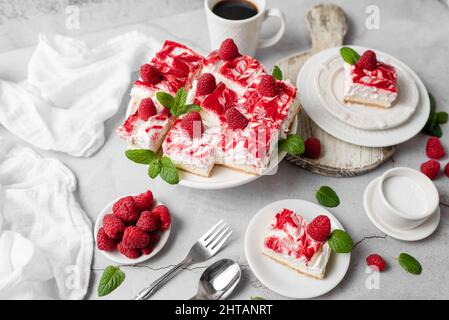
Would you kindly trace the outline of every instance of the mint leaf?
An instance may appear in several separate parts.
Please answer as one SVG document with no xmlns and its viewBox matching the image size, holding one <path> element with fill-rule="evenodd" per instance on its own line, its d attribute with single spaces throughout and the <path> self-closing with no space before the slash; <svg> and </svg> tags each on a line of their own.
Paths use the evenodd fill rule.
<svg viewBox="0 0 449 320">
<path fill-rule="evenodd" d="M 148 174 L 151 179 L 154 179 L 160 174 L 161 170 L 161 164 L 159 159 L 153 161 L 149 164 L 148 173 Z"/>
<path fill-rule="evenodd" d="M 277 66 L 275 65 L 272 72 L 272 76 L 277 80 L 281 80 L 283 79 L 283 75 L 281 69 Z"/>
<path fill-rule="evenodd" d="M 267 300 L 265 298 L 258 296 L 252 296 L 251 295 L 250 300 Z"/>
<path fill-rule="evenodd" d="M 125 275 L 118 267 L 114 266 L 108 266 L 104 271 L 101 278 L 97 289 L 97 293 L 99 297 L 107 295 L 116 289 L 125 279 Z"/>
<path fill-rule="evenodd" d="M 177 92 L 174 99 L 174 103 L 178 108 L 184 106 L 186 102 L 187 98 L 187 94 L 186 90 L 182 87 Z"/>
<path fill-rule="evenodd" d="M 351 237 L 346 232 L 342 230 L 336 229 L 331 234 L 328 240 L 329 247 L 335 252 L 338 253 L 348 253 L 352 251 L 353 247 L 353 241 Z"/>
<path fill-rule="evenodd" d="M 182 114 L 186 114 L 192 112 L 197 112 L 201 111 L 201 107 L 195 104 L 191 104 L 183 106 L 182 110 Z"/>
<path fill-rule="evenodd" d="M 408 272 L 412 274 L 419 275 L 422 271 L 422 267 L 420 263 L 412 256 L 406 253 L 401 253 L 399 256 L 398 260 L 401 267 Z"/>
<path fill-rule="evenodd" d="M 174 100 L 175 100 L 173 96 L 167 93 L 163 92 L 157 92 L 156 95 L 156 97 L 160 104 L 169 110 L 173 108 L 174 104 Z"/>
<path fill-rule="evenodd" d="M 429 92 L 428 93 L 428 94 L 430 102 L 430 112 L 432 113 L 436 112 L 436 101 L 433 95 Z"/>
<path fill-rule="evenodd" d="M 328 186 L 323 186 L 319 188 L 319 189 L 316 193 L 316 198 L 319 203 L 324 206 L 329 207 L 337 207 L 340 203 L 340 201 L 338 196 L 334 190 Z"/>
<path fill-rule="evenodd" d="M 169 157 L 165 156 L 164 156 L 160 159 L 161 167 L 160 175 L 163 180 L 170 184 L 178 184 L 179 182 L 179 177 L 176 166 L 174 165 Z"/>
<path fill-rule="evenodd" d="M 447 123 L 448 119 L 448 113 L 446 112 L 439 112 L 435 115 L 437 115 L 437 120 L 438 124 L 442 124 Z"/>
<path fill-rule="evenodd" d="M 157 158 L 157 155 L 152 150 L 142 149 L 131 149 L 124 152 L 127 158 L 136 163 L 143 164 L 148 164 L 152 162 L 153 160 Z"/>
<path fill-rule="evenodd" d="M 350 63 L 348 64 L 354 65 L 359 61 L 360 57 L 360 55 L 355 51 L 351 48 L 347 47 L 342 47 L 340 50 L 340 54 L 345 62 Z"/>
<path fill-rule="evenodd" d="M 299 135 L 293 134 L 289 134 L 286 139 L 281 140 L 279 143 L 279 149 L 293 155 L 298 155 L 304 153 L 305 148 L 303 139 L 298 136 Z"/>
</svg>

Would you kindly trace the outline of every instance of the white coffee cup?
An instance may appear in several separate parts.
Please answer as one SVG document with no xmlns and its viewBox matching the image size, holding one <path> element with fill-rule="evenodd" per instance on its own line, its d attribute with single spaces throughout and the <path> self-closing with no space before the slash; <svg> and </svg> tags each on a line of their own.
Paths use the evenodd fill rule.
<svg viewBox="0 0 449 320">
<path fill-rule="evenodd" d="M 380 178 L 379 182 L 375 191 L 376 215 L 389 226 L 399 230 L 409 230 L 415 228 L 426 221 L 437 209 L 439 202 L 439 195 L 435 186 L 431 180 L 419 171 L 404 167 L 398 167 L 386 171 Z"/>
<path fill-rule="evenodd" d="M 266 0 L 248 0 L 257 7 L 258 11 L 256 15 L 246 19 L 240 20 L 232 20 L 223 18 L 215 14 L 212 10 L 215 5 L 222 0 L 205 0 L 205 7 L 209 31 L 211 50 L 218 49 L 223 41 L 228 38 L 232 38 L 238 47 L 240 53 L 254 56 L 257 48 L 263 48 L 272 46 L 278 42 L 282 37 L 285 31 L 286 25 L 285 15 L 278 9 L 266 9 Z M 278 17 L 281 23 L 280 27 L 276 34 L 269 38 L 265 39 L 259 39 L 262 22 L 270 17 Z"/>
</svg>

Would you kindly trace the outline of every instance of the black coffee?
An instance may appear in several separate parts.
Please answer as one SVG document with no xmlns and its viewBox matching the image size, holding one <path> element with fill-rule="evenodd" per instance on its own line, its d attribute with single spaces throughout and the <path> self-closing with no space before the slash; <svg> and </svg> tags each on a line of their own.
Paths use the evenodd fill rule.
<svg viewBox="0 0 449 320">
<path fill-rule="evenodd" d="M 257 6 L 249 1 L 241 0 L 224 0 L 219 2 L 213 7 L 212 11 L 217 15 L 223 18 L 231 20 L 240 20 L 247 19 L 256 15 L 258 12 Z"/>
</svg>

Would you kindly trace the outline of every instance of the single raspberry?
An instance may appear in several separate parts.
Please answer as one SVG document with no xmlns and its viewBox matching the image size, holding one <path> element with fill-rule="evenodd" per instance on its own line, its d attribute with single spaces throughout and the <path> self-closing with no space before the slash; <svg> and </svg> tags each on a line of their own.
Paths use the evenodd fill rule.
<svg viewBox="0 0 449 320">
<path fill-rule="evenodd" d="M 216 82 L 215 78 L 212 74 L 208 73 L 204 73 L 198 80 L 197 85 L 197 91 L 200 95 L 204 95 L 212 93 L 215 90 L 216 86 Z"/>
<path fill-rule="evenodd" d="M 229 107 L 231 108 L 227 108 L 224 115 L 229 128 L 233 130 L 239 129 L 243 129 L 247 126 L 249 121 L 248 120 L 238 109 L 234 107 Z"/>
<path fill-rule="evenodd" d="M 98 249 L 106 251 L 113 251 L 116 247 L 116 241 L 113 239 L 107 236 L 107 235 L 104 230 L 104 228 L 100 228 L 98 231 L 97 236 L 97 245 Z"/>
<path fill-rule="evenodd" d="M 125 229 L 122 240 L 122 245 L 128 248 L 131 248 L 138 249 L 146 247 L 149 243 L 150 239 L 147 233 L 146 233 L 139 228 L 135 226 L 129 226 Z"/>
<path fill-rule="evenodd" d="M 449 176 L 449 163 L 447 163 L 444 169 L 444 173 L 448 178 Z"/>
<path fill-rule="evenodd" d="M 116 216 L 112 214 L 108 214 L 104 216 L 103 221 L 103 227 L 105 232 L 110 238 L 115 239 L 121 239 L 121 238 L 126 227 L 122 220 Z"/>
<path fill-rule="evenodd" d="M 426 162 L 421 164 L 420 169 L 421 172 L 427 176 L 432 180 L 433 180 L 439 175 L 440 167 L 440 163 L 436 160 L 430 160 Z"/>
<path fill-rule="evenodd" d="M 151 98 L 147 98 L 142 100 L 139 106 L 138 111 L 138 115 L 141 120 L 146 121 L 152 116 L 156 115 L 157 114 L 157 110 L 152 99 Z"/>
<path fill-rule="evenodd" d="M 386 266 L 386 262 L 385 261 L 380 255 L 376 254 L 370 254 L 366 259 L 367 265 L 373 269 L 373 270 L 378 271 L 380 272 L 384 270 Z"/>
<path fill-rule="evenodd" d="M 273 76 L 269 75 L 263 75 L 257 89 L 260 95 L 267 97 L 274 97 L 278 95 L 279 94 L 279 90 L 275 80 Z"/>
<path fill-rule="evenodd" d="M 120 253 L 131 259 L 136 259 L 142 255 L 142 254 L 141 250 L 138 249 L 128 248 L 123 245 L 123 243 L 119 243 L 118 245 L 117 243 L 117 248 Z"/>
<path fill-rule="evenodd" d="M 143 231 L 147 232 L 151 232 L 156 230 L 158 226 L 158 217 L 157 217 L 149 211 L 143 211 L 140 216 L 138 221 L 137 222 L 136 226 L 140 228 Z"/>
<path fill-rule="evenodd" d="M 141 66 L 140 73 L 141 77 L 143 81 L 150 84 L 154 84 L 158 83 L 161 79 L 161 74 L 159 70 L 154 66 L 149 64 L 145 64 Z"/>
<path fill-rule="evenodd" d="M 149 246 L 141 249 L 141 251 L 144 255 L 148 255 L 152 253 L 154 249 L 154 246 L 150 245 Z"/>
<path fill-rule="evenodd" d="M 321 144 L 319 138 L 309 137 L 305 142 L 305 149 L 304 156 L 308 158 L 314 159 L 318 159 L 320 157 L 321 153 Z"/>
<path fill-rule="evenodd" d="M 153 233 L 149 233 L 150 241 L 150 245 L 156 246 L 155 245 L 160 241 L 160 237 L 158 233 L 152 232 Z"/>
<path fill-rule="evenodd" d="M 232 60 L 239 56 L 240 55 L 237 46 L 234 41 L 230 38 L 228 38 L 223 41 L 220 47 L 219 52 L 221 59 L 226 60 Z"/>
<path fill-rule="evenodd" d="M 135 203 L 132 196 L 126 196 L 117 201 L 113 206 L 113 213 L 118 217 L 124 222 L 127 223 L 131 223 L 137 221 L 139 216 Z"/>
<path fill-rule="evenodd" d="M 158 216 L 159 224 L 159 230 L 163 230 L 162 231 L 166 230 L 170 227 L 171 221 L 171 217 L 169 211 L 167 207 L 163 205 L 159 205 L 152 210 L 152 212 L 157 218 Z"/>
<path fill-rule="evenodd" d="M 196 138 L 200 138 L 204 130 L 203 124 L 202 122 L 201 115 L 197 112 L 191 112 L 186 115 L 185 115 L 181 121 L 181 127 L 185 130 L 186 130 L 189 135 L 191 139 Z M 199 133 L 200 137 L 197 137 Z"/>
<path fill-rule="evenodd" d="M 310 223 L 307 228 L 307 232 L 310 236 L 310 237 L 316 241 L 322 242 L 326 241 L 329 237 L 331 229 L 331 225 L 330 220 L 327 216 L 323 215 L 319 215 L 314 219 Z"/>
<path fill-rule="evenodd" d="M 138 210 L 141 211 L 150 210 L 154 202 L 154 200 L 153 193 L 149 190 L 147 190 L 147 191 L 138 195 L 133 197 L 135 203 Z"/>
<path fill-rule="evenodd" d="M 434 159 L 439 159 L 445 156 L 445 152 L 444 148 L 441 143 L 440 139 L 436 137 L 430 137 L 427 142 L 426 147 L 426 154 L 429 158 Z"/>
<path fill-rule="evenodd" d="M 375 52 L 371 50 L 366 50 L 368 51 L 365 51 L 357 63 L 357 67 L 358 66 L 364 69 L 371 71 L 375 70 L 377 67 L 377 59 L 376 54 Z"/>
</svg>

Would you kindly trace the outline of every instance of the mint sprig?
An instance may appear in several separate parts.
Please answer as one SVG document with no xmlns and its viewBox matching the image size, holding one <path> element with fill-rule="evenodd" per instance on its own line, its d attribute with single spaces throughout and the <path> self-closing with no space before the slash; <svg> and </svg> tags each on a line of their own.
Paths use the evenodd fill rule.
<svg viewBox="0 0 449 320">
<path fill-rule="evenodd" d="M 267 300 L 265 298 L 258 296 L 252 296 L 251 295 L 250 300 Z"/>
<path fill-rule="evenodd" d="M 422 131 L 424 133 L 431 136 L 435 136 L 441 139 L 443 132 L 440 125 L 448 122 L 448 112 L 436 112 L 437 107 L 436 102 L 432 94 L 429 92 L 430 107 L 430 111 L 428 119 Z"/>
<path fill-rule="evenodd" d="M 278 146 L 281 151 L 284 151 L 292 155 L 299 155 L 304 153 L 305 149 L 304 141 L 302 138 L 295 134 L 291 134 L 287 136 L 287 138 L 280 141 Z"/>
<path fill-rule="evenodd" d="M 327 186 L 322 186 L 317 190 L 316 194 L 316 198 L 319 203 L 324 206 L 329 207 L 336 207 L 340 204 L 340 200 L 338 196 L 334 190 L 331 187 Z"/>
<path fill-rule="evenodd" d="M 276 64 L 273 68 L 272 75 L 276 80 L 281 80 L 283 79 L 283 75 L 281 70 Z"/>
<path fill-rule="evenodd" d="M 347 47 L 342 47 L 340 50 L 340 54 L 344 61 L 348 63 L 349 64 L 354 65 L 359 61 L 360 57 L 360 56 L 356 51 L 351 48 Z"/>
<path fill-rule="evenodd" d="M 412 256 L 406 253 L 401 253 L 398 258 L 399 263 L 402 268 L 408 272 L 412 274 L 419 275 L 422 271 L 422 267 L 418 260 Z"/>
<path fill-rule="evenodd" d="M 108 266 L 104 271 L 101 278 L 97 290 L 98 297 L 102 297 L 109 294 L 122 284 L 125 278 L 125 274 L 116 266 Z"/>
<path fill-rule="evenodd" d="M 178 172 L 176 166 L 172 162 L 170 158 L 166 156 L 158 157 L 156 153 L 151 150 L 143 149 L 132 149 L 125 152 L 126 157 L 132 161 L 136 163 L 141 164 L 148 165 L 148 175 L 151 179 L 155 179 L 158 175 L 165 181 L 170 184 L 179 184 L 179 177 Z"/>
<path fill-rule="evenodd" d="M 353 247 L 353 241 L 349 234 L 342 230 L 338 229 L 335 229 L 331 234 L 328 240 L 329 247 L 335 252 L 338 253 L 348 253 L 352 251 Z"/>
<path fill-rule="evenodd" d="M 186 104 L 187 100 L 187 92 L 184 88 L 180 88 L 177 92 L 175 96 L 170 95 L 169 93 L 163 92 L 157 92 L 156 97 L 160 104 L 166 108 L 170 110 L 170 112 L 174 117 L 178 117 L 184 114 L 195 111 L 199 111 L 202 109 L 198 105 L 194 104 Z"/>
</svg>

